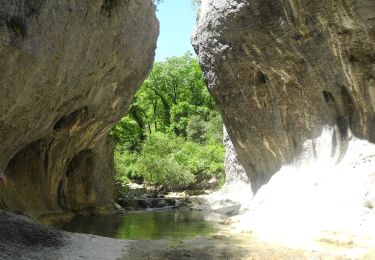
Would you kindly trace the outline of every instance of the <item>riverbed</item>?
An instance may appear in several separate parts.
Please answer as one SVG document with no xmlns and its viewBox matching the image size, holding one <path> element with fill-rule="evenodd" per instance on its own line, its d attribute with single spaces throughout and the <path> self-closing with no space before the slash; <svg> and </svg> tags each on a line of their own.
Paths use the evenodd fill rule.
<svg viewBox="0 0 375 260">
<path fill-rule="evenodd" d="M 193 238 L 197 236 L 208 236 L 216 234 L 223 226 L 219 224 L 223 221 L 224 217 L 220 215 L 209 212 L 196 210 L 191 210 L 187 208 L 168 208 L 166 209 L 148 210 L 132 212 L 121 215 L 89 216 L 78 216 L 67 222 L 57 223 L 54 226 L 65 231 L 97 235 L 107 237 L 119 239 L 146 240 L 171 239 L 186 239 Z"/>
<path fill-rule="evenodd" d="M 261 260 L 284 259 L 322 259 L 326 260 L 361 259 L 371 260 L 375 258 L 375 251 L 362 257 L 348 257 L 341 253 L 332 253 L 323 251 L 289 248 L 275 244 L 260 241 L 250 234 L 233 234 L 217 232 L 213 235 L 202 237 L 198 236 L 192 239 L 184 239 L 132 240 L 108 238 L 94 235 L 65 232 L 43 225 L 31 218 L 0 211 L 0 259 L 9 260 L 17 259 L 21 260 L 58 259 L 64 260 L 79 259 L 123 259 L 130 260 L 147 259 L 152 260 L 215 259 L 257 259 Z"/>
</svg>

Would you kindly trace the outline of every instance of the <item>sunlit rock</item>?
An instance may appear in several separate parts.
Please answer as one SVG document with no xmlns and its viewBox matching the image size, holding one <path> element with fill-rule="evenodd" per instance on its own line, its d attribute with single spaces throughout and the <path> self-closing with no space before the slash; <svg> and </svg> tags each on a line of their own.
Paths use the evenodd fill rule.
<svg viewBox="0 0 375 260">
<path fill-rule="evenodd" d="M 284 166 L 272 177 L 268 184 L 262 187 L 252 201 L 247 213 L 241 217 L 240 229 L 257 231 L 261 236 L 295 244 L 306 245 L 311 238 L 317 241 L 328 242 L 338 245 L 354 247 L 360 245 L 370 246 L 375 242 L 374 213 L 368 196 L 374 191 L 373 181 L 375 177 L 375 161 L 369 158 L 375 154 L 375 145 L 355 137 L 349 132 L 351 139 L 347 152 L 337 164 L 330 161 L 324 156 L 316 160 L 307 161 L 303 159 L 300 163 Z M 328 128 L 323 130 L 322 135 L 316 139 L 316 149 L 325 151 L 330 150 L 327 146 L 327 140 L 335 129 Z M 305 144 L 307 154 L 314 151 L 308 140 Z"/>
<path fill-rule="evenodd" d="M 285 1 L 262 0 L 250 1 L 233 0 L 229 1 L 213 0 L 205 0 L 193 39 L 193 43 L 198 54 L 211 93 L 219 104 L 227 130 L 239 155 L 239 159 L 249 176 L 254 192 L 267 182 L 283 165 L 292 163 L 302 154 L 304 141 L 319 137 L 324 126 L 338 126 L 331 139 L 340 149 L 339 153 L 345 154 L 348 141 L 348 128 L 355 136 L 375 142 L 375 70 L 374 66 L 375 52 L 375 3 L 369 0 L 355 1 L 310 1 L 305 0 Z"/>
<path fill-rule="evenodd" d="M 375 238 L 373 226 L 373 209 L 375 162 L 374 154 L 375 128 L 375 2 L 370 0 L 344 1 L 293 0 L 286 1 L 262 0 L 247 1 L 243 0 L 204 0 L 198 24 L 193 37 L 193 44 L 199 57 L 210 92 L 218 103 L 229 135 L 238 154 L 238 160 L 243 166 L 248 176 L 255 195 L 251 203 L 249 212 L 243 220 L 248 221 L 249 226 L 263 234 L 280 238 L 289 236 L 298 241 L 298 234 L 319 240 L 332 240 L 349 246 Z"/>
</svg>

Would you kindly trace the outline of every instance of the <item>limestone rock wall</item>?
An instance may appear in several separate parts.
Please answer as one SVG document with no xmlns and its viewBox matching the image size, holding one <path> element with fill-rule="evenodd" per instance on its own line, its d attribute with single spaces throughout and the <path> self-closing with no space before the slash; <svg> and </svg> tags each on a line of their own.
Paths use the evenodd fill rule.
<svg viewBox="0 0 375 260">
<path fill-rule="evenodd" d="M 238 160 L 238 155 L 229 136 L 225 127 L 224 125 L 223 136 L 224 134 L 223 141 L 225 147 L 225 151 L 226 151 L 224 164 L 225 170 L 226 179 L 225 185 L 231 185 L 235 183 L 242 183 L 246 185 L 250 185 L 248 177 L 245 170 Z"/>
<path fill-rule="evenodd" d="M 225 184 L 217 191 L 206 196 L 206 203 L 209 209 L 222 214 L 233 215 L 240 214 L 247 210 L 252 199 L 253 195 L 249 179 L 244 168 L 238 160 L 238 155 L 224 125 L 223 133 L 224 133 L 223 143 L 226 151 L 224 164 L 225 168 Z"/>
<path fill-rule="evenodd" d="M 155 8 L 152 0 L 66 0 L 56 1 L 34 0 L 0 0 L 0 164 L 9 180 L 8 188 L 0 187 L 0 208 L 36 215 L 105 206 L 111 202 L 114 190 L 113 179 L 113 142 L 108 138 L 108 134 L 113 125 L 125 114 L 133 96 L 152 66 L 158 31 L 158 23 L 155 16 Z"/>
<path fill-rule="evenodd" d="M 330 140 L 332 161 L 340 161 L 345 154 L 350 140 L 349 129 L 356 137 L 375 142 L 375 2 L 371 0 L 333 0 L 329 1 L 309 0 L 203 0 L 200 17 L 193 39 L 193 44 L 198 55 L 211 93 L 215 98 L 220 108 L 229 134 L 238 153 L 240 163 L 244 166 L 255 193 L 264 184 L 284 165 L 294 163 L 306 153 L 305 141 L 314 139 L 321 135 L 324 127 L 333 127 L 334 131 Z M 309 146 L 311 156 L 319 156 L 312 140 Z"/>
</svg>

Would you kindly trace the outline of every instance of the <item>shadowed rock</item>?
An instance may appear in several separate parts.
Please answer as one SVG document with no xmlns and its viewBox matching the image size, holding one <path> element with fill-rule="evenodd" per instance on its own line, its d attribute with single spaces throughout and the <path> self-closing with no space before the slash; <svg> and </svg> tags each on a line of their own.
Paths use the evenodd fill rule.
<svg viewBox="0 0 375 260">
<path fill-rule="evenodd" d="M 1 188 L 0 194 L 1 208 L 36 215 L 107 206 L 111 202 L 114 190 L 113 179 L 113 142 L 108 138 L 108 134 L 113 125 L 126 113 L 133 96 L 152 66 L 158 29 L 154 5 L 151 0 L 116 1 L 98 0 L 58 1 L 30 0 L 0 0 L 0 163 L 9 181 L 8 189 Z"/>
</svg>

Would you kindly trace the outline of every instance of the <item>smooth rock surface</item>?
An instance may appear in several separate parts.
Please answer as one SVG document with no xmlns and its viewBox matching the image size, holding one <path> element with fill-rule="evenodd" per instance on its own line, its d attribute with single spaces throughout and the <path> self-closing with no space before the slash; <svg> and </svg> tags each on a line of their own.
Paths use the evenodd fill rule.
<svg viewBox="0 0 375 260">
<path fill-rule="evenodd" d="M 114 191 L 113 143 L 108 134 L 113 125 L 125 114 L 133 96 L 152 66 L 158 29 L 153 0 L 116 1 L 112 0 L 64 0 L 60 1 L 26 0 L 0 0 L 0 166 L 10 181 L 7 188 L 0 187 L 1 208 L 12 211 L 35 215 L 65 211 L 76 211 L 110 205 Z"/>
</svg>

